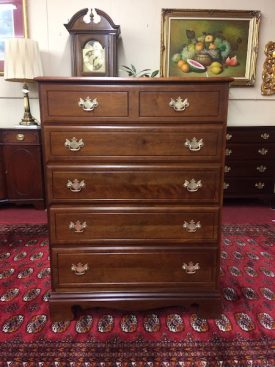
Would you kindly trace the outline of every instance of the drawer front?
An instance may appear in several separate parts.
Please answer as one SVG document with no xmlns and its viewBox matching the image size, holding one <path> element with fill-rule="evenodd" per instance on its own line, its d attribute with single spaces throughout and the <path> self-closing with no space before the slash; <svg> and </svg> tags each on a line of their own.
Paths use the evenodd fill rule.
<svg viewBox="0 0 275 367">
<path fill-rule="evenodd" d="M 104 166 L 75 166 L 65 167 L 49 166 L 47 170 L 47 176 L 49 177 L 48 194 L 48 200 L 56 202 L 69 201 L 77 203 L 81 201 L 108 201 L 113 200 L 118 201 L 154 201 L 159 202 L 163 201 L 204 202 L 218 203 L 220 198 L 221 169 L 217 167 L 194 166 L 190 167 L 186 166 L 169 164 L 171 165 L 154 165 L 140 166 L 136 165 Z"/>
<path fill-rule="evenodd" d="M 256 161 L 258 160 L 248 161 L 228 161 L 226 158 L 225 167 L 225 178 L 232 177 L 246 177 L 251 176 L 260 178 L 264 178 L 272 176 L 273 168 L 273 163 L 272 161 L 262 160 Z"/>
<path fill-rule="evenodd" d="M 225 153 L 226 157 L 226 161 L 229 162 L 235 160 L 247 159 L 250 160 L 269 160 L 274 159 L 275 155 L 275 144 L 262 143 L 264 144 L 246 144 L 248 145 L 240 144 L 227 144 Z"/>
<path fill-rule="evenodd" d="M 126 129 L 118 126 L 117 128 L 106 126 L 99 128 L 75 128 L 61 127 L 57 128 L 51 127 L 45 127 L 44 142 L 46 160 L 93 160 L 108 160 L 113 159 L 134 160 L 161 160 L 166 159 L 173 160 L 204 161 L 220 161 L 222 153 L 223 139 L 223 131 L 222 127 L 195 128 L 191 125 L 183 127 L 169 127 L 163 128 L 151 126 L 152 127 L 141 127 L 133 126 Z"/>
<path fill-rule="evenodd" d="M 241 127 L 239 128 L 229 128 L 227 132 L 226 138 L 229 144 L 230 143 L 275 143 L 275 128 L 269 127 Z"/>
<path fill-rule="evenodd" d="M 140 91 L 140 117 L 157 117 L 173 119 L 183 118 L 183 120 L 192 118 L 197 119 L 198 123 L 204 120 L 219 120 L 223 121 L 225 114 L 225 109 L 226 104 L 221 103 L 222 99 L 222 91 L 218 88 L 200 86 L 200 88 L 180 89 L 180 88 L 168 90 L 156 91 Z"/>
<path fill-rule="evenodd" d="M 137 251 L 115 251 L 111 249 L 107 252 L 98 252 L 81 249 L 58 249 L 52 249 L 53 265 L 55 288 L 99 288 L 103 290 L 117 287 L 118 289 L 136 286 L 141 287 L 167 287 L 171 288 L 200 286 L 203 287 L 214 287 L 216 276 L 217 254 L 215 250 L 169 251 L 155 251 L 145 252 L 141 250 Z"/>
<path fill-rule="evenodd" d="M 243 196 L 256 195 L 260 195 L 269 194 L 273 193 L 273 189 L 274 185 L 272 178 L 260 178 L 256 177 L 246 178 L 229 178 L 225 177 L 224 190 L 225 195 L 231 194 L 235 194 Z"/>
<path fill-rule="evenodd" d="M 8 144 L 32 144 L 36 145 L 39 144 L 39 133 L 38 131 L 15 129 L 17 130 L 6 130 L 2 132 L 2 139 L 3 143 Z"/>
<path fill-rule="evenodd" d="M 145 243 L 155 241 L 159 242 L 172 241 L 216 241 L 218 237 L 218 226 L 219 212 L 217 208 L 208 207 L 171 207 L 167 206 L 145 207 L 101 207 L 56 207 L 50 207 L 50 217 L 51 239 L 52 243 L 67 243 L 78 244 L 93 243 L 104 240 L 117 242 L 134 241 Z"/>
<path fill-rule="evenodd" d="M 58 89 L 54 88 L 44 91 L 47 102 L 42 108 L 43 121 L 71 121 L 75 120 L 80 121 L 83 123 L 87 122 L 91 123 L 91 120 L 106 117 L 129 117 L 129 101 L 128 92 L 119 90 L 111 87 L 109 91 L 89 87 L 73 86 L 64 86 L 60 85 Z"/>
</svg>

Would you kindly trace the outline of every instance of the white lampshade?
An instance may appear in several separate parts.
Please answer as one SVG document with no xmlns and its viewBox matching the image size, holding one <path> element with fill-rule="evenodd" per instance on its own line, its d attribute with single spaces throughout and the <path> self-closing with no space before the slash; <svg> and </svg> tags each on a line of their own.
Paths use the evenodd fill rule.
<svg viewBox="0 0 275 367">
<path fill-rule="evenodd" d="M 35 77 L 43 75 L 43 71 L 42 66 L 38 44 L 36 41 L 30 39 L 24 38 L 10 38 L 5 41 L 4 71 L 4 79 L 10 81 L 27 82 L 32 81 Z"/>
</svg>

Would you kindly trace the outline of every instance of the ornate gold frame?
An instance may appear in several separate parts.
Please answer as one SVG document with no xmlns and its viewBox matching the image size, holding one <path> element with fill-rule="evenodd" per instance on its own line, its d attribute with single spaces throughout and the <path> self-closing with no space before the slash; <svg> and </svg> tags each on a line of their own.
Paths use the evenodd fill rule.
<svg viewBox="0 0 275 367">
<path fill-rule="evenodd" d="M 223 77 L 233 77 L 235 81 L 230 85 L 239 86 L 253 86 L 256 78 L 256 65 L 258 50 L 258 40 L 261 12 L 254 10 L 218 10 L 178 9 L 162 9 L 161 28 L 161 58 L 160 62 L 161 76 L 169 77 L 173 76 L 182 77 L 197 77 L 214 76 L 206 71 L 205 73 L 181 72 L 173 66 L 173 54 L 180 51 L 175 51 L 177 43 L 180 46 L 186 43 L 186 30 L 201 30 L 207 21 L 214 26 L 216 22 L 223 22 L 228 25 L 226 29 L 234 27 L 238 31 L 238 24 L 242 23 L 246 23 L 248 29 L 247 34 L 247 42 L 242 45 L 246 58 L 246 62 L 241 74 L 237 74 L 234 68 L 228 69 L 216 76 Z M 179 41 L 179 35 L 182 35 L 182 39 Z M 184 28 L 185 32 L 180 33 Z M 187 27 L 194 27 L 192 29 Z M 229 28 L 229 22 L 231 23 Z M 224 29 L 220 29 L 222 32 Z"/>
<path fill-rule="evenodd" d="M 261 87 L 261 91 L 262 95 L 267 95 L 267 96 L 275 94 L 275 42 L 271 41 L 266 44 L 264 52 L 266 56 L 266 59 L 263 65 L 263 69 L 262 76 L 263 82 Z"/>
</svg>

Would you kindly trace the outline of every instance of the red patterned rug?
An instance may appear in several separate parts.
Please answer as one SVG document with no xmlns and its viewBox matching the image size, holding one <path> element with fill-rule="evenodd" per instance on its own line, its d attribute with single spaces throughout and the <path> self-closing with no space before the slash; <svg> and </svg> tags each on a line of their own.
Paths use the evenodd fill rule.
<svg viewBox="0 0 275 367">
<path fill-rule="evenodd" d="M 50 283 L 50 272 L 48 252 L 47 225 L 0 225 L 0 366 L 15 367 L 19 366 L 58 367 L 62 366 L 77 367 L 235 367 L 275 367 L 275 312 L 274 267 L 275 227 L 268 225 L 224 225 L 221 260 L 221 289 L 223 296 L 223 314 L 217 319 L 203 319 L 194 314 L 185 313 L 181 307 L 129 314 L 110 310 L 96 310 L 76 321 L 66 322 L 53 322 L 49 319 L 48 306 Z"/>
</svg>

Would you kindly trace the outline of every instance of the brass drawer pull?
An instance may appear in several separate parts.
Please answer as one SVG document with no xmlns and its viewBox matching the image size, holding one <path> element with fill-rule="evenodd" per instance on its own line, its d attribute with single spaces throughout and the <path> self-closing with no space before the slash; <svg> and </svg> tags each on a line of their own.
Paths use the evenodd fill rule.
<svg viewBox="0 0 275 367">
<path fill-rule="evenodd" d="M 25 138 L 24 134 L 20 133 L 19 132 L 16 136 L 16 140 L 19 141 L 23 141 Z"/>
<path fill-rule="evenodd" d="M 92 111 L 97 107 L 98 107 L 99 104 L 96 97 L 92 101 L 89 96 L 85 98 L 85 100 L 81 98 L 79 99 L 78 106 L 82 108 L 83 111 L 88 111 L 86 112 Z"/>
<path fill-rule="evenodd" d="M 227 141 L 231 140 L 232 136 L 232 134 L 227 133 L 226 135 L 226 139 Z"/>
<path fill-rule="evenodd" d="M 258 150 L 258 153 L 262 155 L 266 155 L 268 153 L 268 149 L 262 148 Z"/>
<path fill-rule="evenodd" d="M 68 179 L 66 186 L 70 191 L 75 193 L 79 192 L 86 187 L 86 184 L 84 180 L 79 181 L 78 179 L 75 179 L 72 181 Z"/>
<path fill-rule="evenodd" d="M 223 184 L 224 188 L 224 190 L 229 189 L 227 188 L 231 185 L 228 183 L 224 182 L 224 186 Z"/>
<path fill-rule="evenodd" d="M 224 169 L 225 173 L 229 173 L 231 171 L 231 167 L 226 165 L 225 164 L 225 168 Z"/>
<path fill-rule="evenodd" d="M 225 155 L 228 156 L 230 156 L 232 154 L 232 150 L 227 148 L 225 151 Z"/>
<path fill-rule="evenodd" d="M 261 182 L 259 182 L 255 184 L 255 187 L 260 190 L 262 190 L 264 188 L 265 184 Z"/>
<path fill-rule="evenodd" d="M 262 165 L 261 166 L 257 166 L 257 168 L 256 169 L 260 172 L 262 173 L 266 171 L 267 167 Z"/>
<path fill-rule="evenodd" d="M 199 263 L 193 264 L 193 262 L 189 262 L 188 264 L 184 263 L 183 262 L 182 269 L 186 271 L 187 274 L 195 274 L 200 268 Z"/>
<path fill-rule="evenodd" d="M 194 136 L 191 141 L 188 139 L 186 139 L 185 143 L 185 147 L 189 148 L 190 151 L 197 151 L 201 150 L 201 149 L 204 145 L 203 139 L 197 140 Z"/>
<path fill-rule="evenodd" d="M 185 181 L 183 185 L 187 190 L 187 191 L 191 192 L 195 192 L 199 190 L 202 186 L 202 184 L 201 180 L 198 180 L 196 183 L 195 179 L 191 179 L 190 181 L 186 180 Z"/>
<path fill-rule="evenodd" d="M 173 108 L 175 111 L 179 112 L 184 111 L 188 106 L 189 108 L 189 103 L 187 98 L 183 100 L 180 96 L 175 100 L 171 98 L 170 102 L 169 103 L 169 107 Z"/>
<path fill-rule="evenodd" d="M 87 227 L 87 226 L 86 222 L 81 223 L 78 219 L 75 223 L 71 222 L 70 221 L 69 228 L 70 230 L 74 230 L 75 233 L 80 233 L 84 232 L 84 231 Z"/>
<path fill-rule="evenodd" d="M 86 273 L 89 269 L 89 268 L 88 264 L 77 263 L 76 265 L 74 264 L 71 265 L 71 270 L 74 274 L 78 276 L 85 275 Z"/>
<path fill-rule="evenodd" d="M 267 140 L 269 139 L 270 135 L 267 133 L 263 133 L 260 135 L 262 139 Z"/>
<path fill-rule="evenodd" d="M 79 151 L 83 146 L 84 148 L 84 143 L 82 139 L 77 140 L 74 136 L 71 140 L 67 139 L 66 140 L 64 144 L 64 146 L 70 150 L 71 151 Z"/>
<path fill-rule="evenodd" d="M 196 230 L 201 228 L 201 226 L 200 222 L 199 220 L 196 224 L 194 220 L 191 220 L 189 223 L 185 221 L 184 220 L 183 228 L 186 229 L 187 232 L 193 232 L 191 233 L 198 231 Z"/>
</svg>

